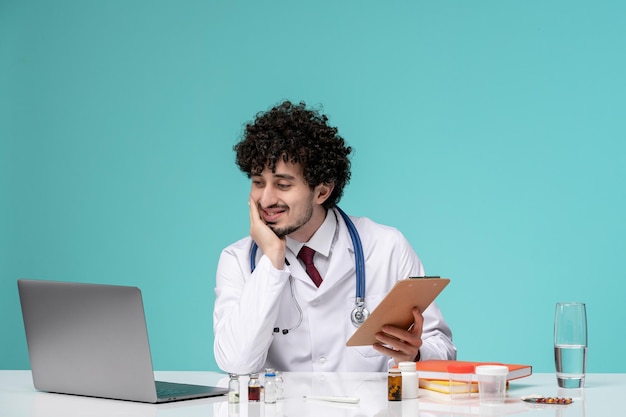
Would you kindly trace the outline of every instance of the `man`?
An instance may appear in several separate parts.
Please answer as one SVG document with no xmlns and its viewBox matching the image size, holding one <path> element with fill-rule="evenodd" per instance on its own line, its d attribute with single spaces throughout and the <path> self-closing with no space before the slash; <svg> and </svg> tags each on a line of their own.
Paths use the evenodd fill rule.
<svg viewBox="0 0 626 417">
<path fill-rule="evenodd" d="M 355 302 L 356 252 L 346 223 L 336 206 L 350 177 L 350 162 L 348 157 L 352 150 L 329 124 L 327 117 L 307 108 L 304 103 L 296 105 L 286 101 L 258 116 L 245 127 L 244 138 L 235 146 L 237 165 L 253 181 L 249 198 L 250 220 L 250 235 L 226 248 L 221 254 L 217 270 L 214 316 L 215 358 L 220 368 L 226 372 L 246 374 L 270 367 L 285 371 L 386 371 L 391 357 L 395 363 L 423 359 L 453 359 L 456 355 L 450 330 L 434 303 L 423 312 L 413 310 L 414 324 L 409 330 L 386 326 L 377 336 L 378 344 L 364 347 L 346 347 L 345 343 L 355 330 L 351 317 Z M 365 265 L 366 287 L 365 306 L 372 311 L 398 279 L 424 275 L 424 269 L 418 257 L 402 234 L 393 228 L 377 224 L 366 218 L 351 218 L 361 239 Z M 313 255 L 312 262 L 298 257 L 301 250 Z"/>
</svg>

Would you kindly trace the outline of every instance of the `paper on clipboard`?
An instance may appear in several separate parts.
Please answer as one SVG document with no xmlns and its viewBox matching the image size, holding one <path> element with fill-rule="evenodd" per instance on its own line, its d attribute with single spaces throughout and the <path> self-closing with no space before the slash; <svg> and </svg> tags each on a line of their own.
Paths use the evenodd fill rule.
<svg viewBox="0 0 626 417">
<path fill-rule="evenodd" d="M 385 297 L 371 313 L 367 319 L 355 332 L 346 343 L 347 346 L 362 346 L 371 345 L 377 342 L 375 334 L 381 331 L 382 325 L 392 325 L 407 330 L 413 322 L 412 308 L 417 307 L 422 312 L 429 306 L 451 280 L 447 278 L 429 277 L 408 278 L 398 281 Z"/>
</svg>

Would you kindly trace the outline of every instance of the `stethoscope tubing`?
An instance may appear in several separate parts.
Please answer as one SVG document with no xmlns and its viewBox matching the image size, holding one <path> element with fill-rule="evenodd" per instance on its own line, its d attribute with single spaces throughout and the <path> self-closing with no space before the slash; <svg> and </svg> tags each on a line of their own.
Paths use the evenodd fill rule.
<svg viewBox="0 0 626 417">
<path fill-rule="evenodd" d="M 365 296 L 365 287 L 366 283 L 365 278 L 365 267 L 364 254 L 359 234 L 354 224 L 346 213 L 342 209 L 337 206 L 337 209 L 341 215 L 345 222 L 347 227 L 354 247 L 355 255 L 356 279 L 356 298 L 364 302 Z"/>
</svg>

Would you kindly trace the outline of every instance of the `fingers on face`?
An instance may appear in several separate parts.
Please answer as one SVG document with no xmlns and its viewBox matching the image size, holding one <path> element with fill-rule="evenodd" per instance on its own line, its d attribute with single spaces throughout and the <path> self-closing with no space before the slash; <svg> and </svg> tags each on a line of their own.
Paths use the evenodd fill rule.
<svg viewBox="0 0 626 417">
<path fill-rule="evenodd" d="M 248 204 L 250 208 L 250 214 L 251 220 L 255 220 L 256 219 L 260 216 L 257 205 L 252 198 L 253 197 L 250 197 L 248 203 Z"/>
</svg>

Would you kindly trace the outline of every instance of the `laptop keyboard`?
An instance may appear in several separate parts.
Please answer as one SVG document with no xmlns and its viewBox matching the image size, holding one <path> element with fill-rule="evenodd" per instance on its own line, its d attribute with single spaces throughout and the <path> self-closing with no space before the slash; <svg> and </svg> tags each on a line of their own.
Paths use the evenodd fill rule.
<svg viewBox="0 0 626 417">
<path fill-rule="evenodd" d="M 165 398 L 176 397 L 181 395 L 185 395 L 189 393 L 190 392 L 184 389 L 168 388 L 160 388 L 158 389 L 157 390 L 157 397 L 161 398 Z"/>
</svg>

